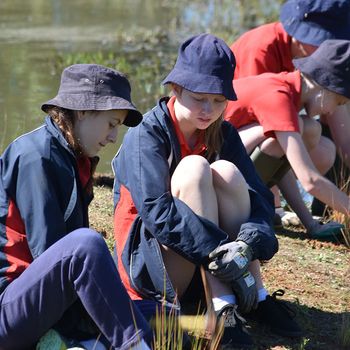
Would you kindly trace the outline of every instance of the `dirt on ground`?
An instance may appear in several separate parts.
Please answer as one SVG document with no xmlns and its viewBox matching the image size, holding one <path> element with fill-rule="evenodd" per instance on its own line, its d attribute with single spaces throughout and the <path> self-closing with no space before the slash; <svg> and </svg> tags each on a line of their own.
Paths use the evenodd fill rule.
<svg viewBox="0 0 350 350">
<path fill-rule="evenodd" d="M 295 316 L 305 333 L 303 338 L 294 340 L 289 338 L 275 336 L 261 325 L 257 324 L 250 324 L 250 330 L 254 339 L 256 350 L 308 349 L 319 350 L 341 350 L 350 349 L 350 251 L 343 240 L 335 243 L 323 242 L 307 239 L 302 228 L 291 228 L 278 231 L 279 251 L 269 262 L 262 263 L 263 279 L 266 287 L 270 294 L 279 289 L 284 290 L 285 294 L 281 299 L 286 301 L 287 305 L 295 312 Z M 95 189 L 95 197 L 90 209 L 91 226 L 103 234 L 110 248 L 113 248 L 113 204 L 111 184 L 110 178 L 106 177 L 104 181 L 99 181 Z"/>
</svg>

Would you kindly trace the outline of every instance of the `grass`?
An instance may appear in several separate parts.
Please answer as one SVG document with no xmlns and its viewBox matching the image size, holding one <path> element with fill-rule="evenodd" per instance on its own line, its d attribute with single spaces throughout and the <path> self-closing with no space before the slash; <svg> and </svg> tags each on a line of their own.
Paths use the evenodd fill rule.
<svg viewBox="0 0 350 350">
<path fill-rule="evenodd" d="M 349 195 L 350 193 L 350 174 L 348 169 L 343 162 L 337 159 L 331 171 L 333 171 L 333 176 L 335 180 L 334 184 L 335 183 L 339 189 Z M 329 219 L 340 223 L 344 225 L 342 232 L 343 239 L 347 247 L 350 247 L 350 222 L 349 213 L 346 215 L 339 212 L 333 211 L 326 205 L 324 213 L 329 213 Z"/>
<path fill-rule="evenodd" d="M 285 294 L 283 298 L 296 313 L 297 320 L 305 332 L 304 338 L 296 340 L 272 335 L 258 324 L 251 323 L 249 326 L 255 342 L 255 350 L 296 350 L 300 349 L 313 350 L 340 350 L 350 349 L 350 260 L 349 249 L 344 241 L 336 243 L 322 242 L 305 238 L 301 229 L 295 228 L 277 233 L 280 247 L 278 252 L 273 259 L 262 265 L 262 272 L 265 285 L 270 293 L 278 289 L 285 289 Z M 98 231 L 103 233 L 110 248 L 113 247 L 113 204 L 111 185 L 112 179 L 108 176 L 99 178 L 99 186 L 95 187 L 95 198 L 90 207 L 91 226 Z M 169 349 L 166 347 L 159 347 L 156 349 Z M 199 349 L 194 344 L 193 349 Z"/>
</svg>

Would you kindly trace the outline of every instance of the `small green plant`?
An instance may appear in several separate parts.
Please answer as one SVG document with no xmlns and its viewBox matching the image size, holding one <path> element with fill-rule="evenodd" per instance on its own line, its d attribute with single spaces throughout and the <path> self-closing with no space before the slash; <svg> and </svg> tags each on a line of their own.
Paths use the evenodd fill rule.
<svg viewBox="0 0 350 350">
<path fill-rule="evenodd" d="M 302 338 L 302 339 L 299 345 L 298 350 L 305 350 L 308 343 L 309 343 L 310 339 L 308 338 Z"/>
<path fill-rule="evenodd" d="M 218 350 L 224 327 L 224 322 L 217 324 L 216 320 L 216 316 L 212 308 L 211 295 L 206 276 L 205 270 L 201 267 L 201 273 L 206 299 L 207 309 L 205 314 L 200 312 L 200 305 L 195 315 L 180 315 L 176 310 L 172 309 L 167 312 L 166 307 L 162 306 L 157 310 L 155 319 L 151 324 L 155 331 L 153 350 L 179 350 L 183 348 L 183 342 L 185 338 L 190 339 L 192 350 Z M 165 287 L 165 280 L 166 276 L 164 276 L 164 289 Z"/>
<path fill-rule="evenodd" d="M 161 310 L 157 312 L 153 322 L 154 332 L 153 350 L 178 350 L 182 349 L 184 344 L 185 328 L 201 328 L 204 322 L 202 315 L 194 316 L 191 320 L 191 324 L 187 324 L 188 319 L 184 322 L 181 316 L 178 316 L 176 310 L 170 310 L 170 312 L 166 312 L 164 307 Z M 205 349 L 205 340 L 197 336 L 191 337 L 191 349 L 196 350 Z"/>
</svg>

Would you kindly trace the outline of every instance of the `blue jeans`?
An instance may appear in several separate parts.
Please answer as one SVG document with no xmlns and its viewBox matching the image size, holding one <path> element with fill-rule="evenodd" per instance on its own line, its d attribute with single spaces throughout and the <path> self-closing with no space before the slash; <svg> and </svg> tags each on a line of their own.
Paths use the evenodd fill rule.
<svg viewBox="0 0 350 350">
<path fill-rule="evenodd" d="M 83 228 L 72 232 L 54 244 L 30 264 L 28 268 L 16 279 L 10 283 L 0 296 L 0 349 L 30 349 L 47 330 L 62 322 L 63 315 L 75 304 L 80 302 L 98 328 L 115 349 L 128 349 L 141 338 L 150 341 L 151 337 L 151 331 L 148 324 L 140 312 L 130 299 L 121 282 L 117 269 L 109 251 L 102 237 L 91 229 Z"/>
</svg>

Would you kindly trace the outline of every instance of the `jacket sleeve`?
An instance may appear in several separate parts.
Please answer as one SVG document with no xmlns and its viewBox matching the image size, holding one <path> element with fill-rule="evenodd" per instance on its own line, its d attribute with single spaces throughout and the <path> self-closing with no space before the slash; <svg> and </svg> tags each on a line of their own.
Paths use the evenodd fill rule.
<svg viewBox="0 0 350 350">
<path fill-rule="evenodd" d="M 37 257 L 47 249 L 51 245 L 67 233 L 64 218 L 63 208 L 61 208 L 59 199 L 62 195 L 57 187 L 57 172 L 52 167 L 50 160 L 44 157 L 39 156 L 34 152 L 23 152 L 23 146 L 20 153 L 14 144 L 3 159 L 5 164 L 4 168 L 8 169 L 8 173 L 4 175 L 3 179 L 10 182 L 8 186 L 11 198 L 14 200 L 19 211 L 24 224 L 27 239 L 33 258 Z"/>
<path fill-rule="evenodd" d="M 140 126 L 129 130 L 124 139 L 122 148 L 112 163 L 117 182 L 125 186 L 130 192 L 137 210 L 147 230 L 162 244 L 169 247 L 182 256 L 197 265 L 206 263 L 210 252 L 227 239 L 226 233 L 210 221 L 197 215 L 182 201 L 172 196 L 170 188 L 170 176 L 168 160 L 171 146 L 168 137 L 156 120 L 154 123 L 144 123 Z"/>
<path fill-rule="evenodd" d="M 235 128 L 227 122 L 224 122 L 223 129 L 225 141 L 222 150 L 222 154 L 221 158 L 230 161 L 236 165 L 244 177 L 248 185 L 251 204 L 251 214 L 249 219 L 246 223 L 242 224 L 237 239 L 245 242 L 253 249 L 253 259 L 267 260 L 271 259 L 278 250 L 278 242 L 273 229 L 272 224 L 274 213 L 274 207 L 273 196 L 270 190 L 264 184 L 257 173 L 253 164 L 250 158 L 246 152 L 245 148 Z"/>
</svg>

